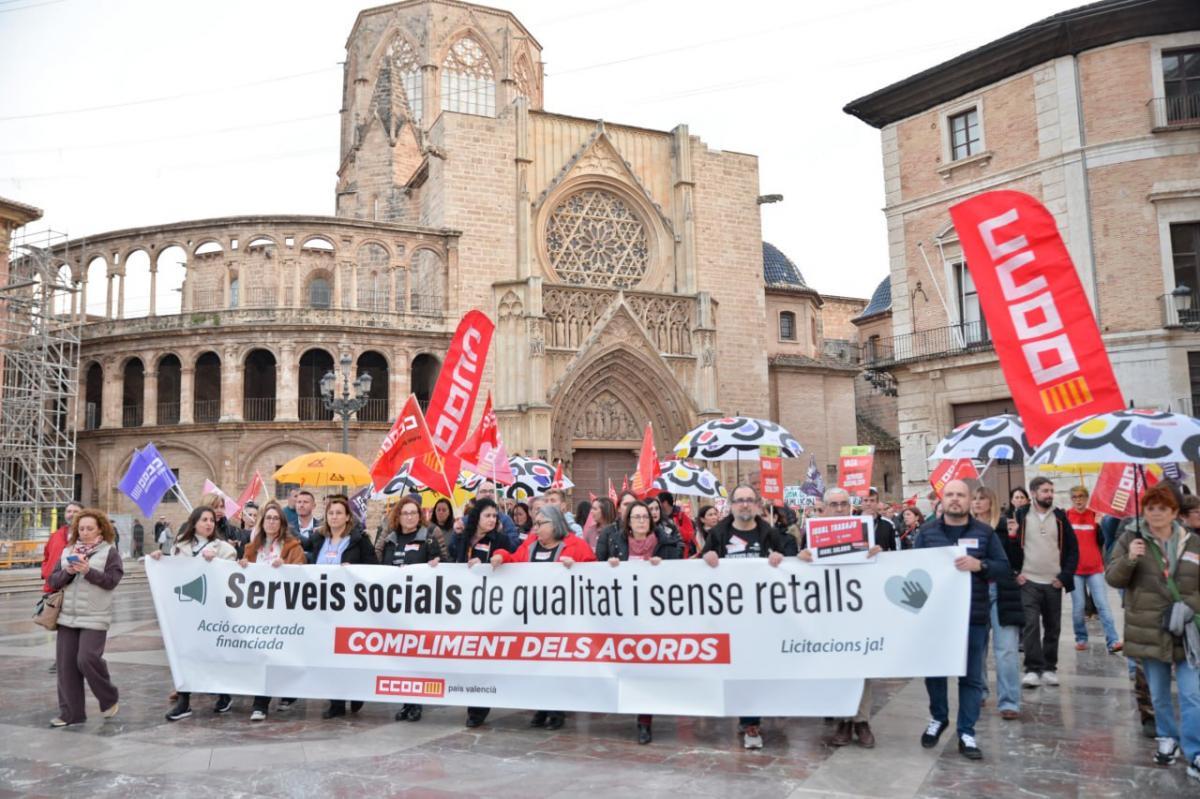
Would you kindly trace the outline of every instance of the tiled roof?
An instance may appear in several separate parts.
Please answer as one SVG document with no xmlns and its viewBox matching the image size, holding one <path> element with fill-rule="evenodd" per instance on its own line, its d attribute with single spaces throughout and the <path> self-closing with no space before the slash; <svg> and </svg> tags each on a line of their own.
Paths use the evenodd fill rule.
<svg viewBox="0 0 1200 799">
<path fill-rule="evenodd" d="M 884 278 L 876 288 L 868 304 L 864 309 L 858 318 L 865 318 L 885 311 L 890 310 L 892 301 L 891 296 L 891 291 L 890 276 Z"/>
<path fill-rule="evenodd" d="M 793 286 L 803 288 L 807 288 L 804 278 L 797 267 L 785 254 L 772 244 L 763 241 L 763 272 L 765 281 L 768 286 L 775 285 Z"/>
</svg>

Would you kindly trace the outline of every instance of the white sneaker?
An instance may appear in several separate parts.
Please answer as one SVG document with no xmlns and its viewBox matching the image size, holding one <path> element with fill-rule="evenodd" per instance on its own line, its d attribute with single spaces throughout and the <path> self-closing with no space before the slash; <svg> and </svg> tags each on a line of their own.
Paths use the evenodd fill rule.
<svg viewBox="0 0 1200 799">
<path fill-rule="evenodd" d="M 1047 671 L 1042 674 L 1041 679 L 1041 684 L 1044 686 L 1050 686 L 1055 687 L 1061 685 L 1055 671 Z"/>
<path fill-rule="evenodd" d="M 1041 680 L 1038 674 L 1034 672 L 1027 672 L 1022 680 L 1022 686 L 1026 688 L 1035 688 L 1040 686 Z"/>
<path fill-rule="evenodd" d="M 744 737 L 744 749 L 763 749 L 763 741 L 760 730 L 759 725 L 747 725 Z"/>
<path fill-rule="evenodd" d="M 265 711 L 254 709 L 251 714 L 250 719 L 251 722 L 258 722 L 266 720 L 267 716 Z"/>
<path fill-rule="evenodd" d="M 1157 765 L 1166 766 L 1172 765 L 1176 762 L 1179 751 L 1179 746 L 1175 739 L 1168 737 L 1157 737 L 1157 748 L 1154 761 Z"/>
<path fill-rule="evenodd" d="M 1200 753 L 1193 760 L 1191 764 L 1188 767 L 1187 772 L 1187 776 L 1192 779 L 1200 782 Z"/>
</svg>

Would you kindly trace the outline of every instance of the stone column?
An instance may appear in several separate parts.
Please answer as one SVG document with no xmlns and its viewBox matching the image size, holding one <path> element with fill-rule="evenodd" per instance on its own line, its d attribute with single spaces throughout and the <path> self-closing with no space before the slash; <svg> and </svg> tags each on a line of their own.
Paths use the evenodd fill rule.
<svg viewBox="0 0 1200 799">
<path fill-rule="evenodd" d="M 117 319 L 124 319 L 125 295 L 125 273 L 123 271 L 118 274 L 118 300 Z"/>
<path fill-rule="evenodd" d="M 113 281 L 114 275 L 110 273 L 107 276 L 107 280 L 106 307 L 105 316 L 108 320 L 113 318 Z"/>
<path fill-rule="evenodd" d="M 237 349 L 231 346 L 225 348 L 222 354 L 221 373 L 221 411 L 220 422 L 242 422 L 243 370 L 243 365 L 237 357 Z"/>
<path fill-rule="evenodd" d="M 143 426 L 155 426 L 158 422 L 158 396 L 157 373 L 153 371 L 146 371 L 143 377 L 144 382 L 143 389 Z"/>
<path fill-rule="evenodd" d="M 359 300 L 358 296 L 359 290 L 359 285 L 358 281 L 359 275 L 359 268 L 357 264 L 350 264 L 350 303 L 349 308 L 356 311 L 359 307 Z M 372 298 L 372 310 L 374 310 L 374 298 Z"/>
<path fill-rule="evenodd" d="M 152 260 L 150 264 L 150 284 L 149 311 L 148 315 L 152 317 L 156 315 L 156 300 L 157 278 L 157 264 Z"/>
<path fill-rule="evenodd" d="M 393 353 L 389 370 L 389 419 L 395 419 L 399 414 L 408 398 L 411 391 L 410 380 L 410 357 L 407 351 L 397 348 Z"/>
<path fill-rule="evenodd" d="M 194 368 L 190 366 L 181 366 L 180 395 L 180 424 L 194 424 L 193 406 L 194 398 Z"/>
<path fill-rule="evenodd" d="M 123 376 L 118 371 L 118 361 L 114 358 L 103 363 L 104 377 L 102 392 L 102 409 L 101 428 L 117 428 L 121 427 L 122 411 Z"/>
<path fill-rule="evenodd" d="M 85 278 L 80 285 L 80 298 L 78 319 L 82 323 L 87 320 L 87 289 L 88 283 Z M 84 273 L 86 276 L 86 269 Z"/>
<path fill-rule="evenodd" d="M 281 422 L 298 422 L 298 364 L 293 343 L 287 342 L 280 345 L 280 359 L 277 365 L 276 398 L 276 413 L 275 420 Z"/>
</svg>

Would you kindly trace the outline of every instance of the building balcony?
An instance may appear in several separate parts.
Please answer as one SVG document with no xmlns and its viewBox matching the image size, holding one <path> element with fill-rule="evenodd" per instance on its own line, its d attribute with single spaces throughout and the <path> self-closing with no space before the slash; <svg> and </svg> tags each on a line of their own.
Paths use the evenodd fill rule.
<svg viewBox="0 0 1200 799">
<path fill-rule="evenodd" d="M 1163 97 L 1153 98 L 1146 103 L 1150 116 L 1151 127 L 1154 132 L 1191 128 L 1200 128 L 1200 94 L 1190 94 L 1173 97 Z"/>
<path fill-rule="evenodd" d="M 877 369 L 915 362 L 975 353 L 991 351 L 993 346 L 985 326 L 980 322 L 970 322 L 900 335 L 882 339 L 874 339 L 863 345 L 861 353 L 861 364 L 864 368 Z"/>
<path fill-rule="evenodd" d="M 1166 293 L 1159 297 L 1162 314 L 1162 327 L 1169 329 L 1183 328 L 1193 331 L 1200 330 L 1200 298 L 1195 290 L 1188 291 L 1188 287 L 1180 286 L 1175 291 L 1182 292 L 1182 296 L 1173 292 Z"/>
</svg>

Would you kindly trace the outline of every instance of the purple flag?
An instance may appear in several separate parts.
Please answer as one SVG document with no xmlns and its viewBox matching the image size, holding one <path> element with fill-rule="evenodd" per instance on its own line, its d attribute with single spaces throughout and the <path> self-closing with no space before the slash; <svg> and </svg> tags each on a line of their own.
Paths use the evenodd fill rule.
<svg viewBox="0 0 1200 799">
<path fill-rule="evenodd" d="M 147 517 L 151 516 L 165 493 L 176 483 L 176 479 L 161 455 L 151 443 L 143 451 L 135 451 L 129 469 L 119 485 L 120 490 L 130 498 Z"/>
<path fill-rule="evenodd" d="M 365 526 L 368 502 L 370 498 L 372 490 L 372 486 L 368 485 L 358 492 L 349 498 L 349 502 L 353 516 L 355 517 L 360 525 Z"/>
</svg>

